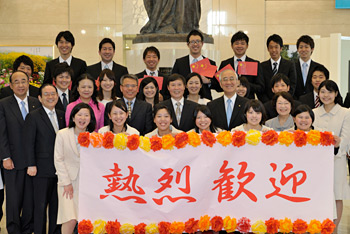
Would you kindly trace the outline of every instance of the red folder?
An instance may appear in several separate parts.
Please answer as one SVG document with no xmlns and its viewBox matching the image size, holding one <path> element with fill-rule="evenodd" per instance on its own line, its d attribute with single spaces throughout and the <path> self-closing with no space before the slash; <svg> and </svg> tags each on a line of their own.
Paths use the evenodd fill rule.
<svg viewBox="0 0 350 234">
<path fill-rule="evenodd" d="M 228 69 L 234 71 L 235 72 L 233 68 L 229 63 L 228 65 L 227 65 L 218 71 L 215 75 L 215 77 L 218 81 L 219 82 L 220 82 L 219 77 L 220 73 L 223 71 Z"/>
<path fill-rule="evenodd" d="M 237 71 L 238 69 L 237 73 L 240 75 L 246 75 L 257 76 L 258 64 L 257 62 L 246 62 L 240 61 L 239 63 L 238 61 L 238 66 Z"/>
<path fill-rule="evenodd" d="M 143 78 L 139 78 L 138 81 L 138 85 L 139 87 L 141 82 L 144 78 L 149 77 L 151 77 L 155 79 L 157 82 L 159 89 L 159 91 L 162 90 L 163 81 L 163 77 L 159 77 L 153 76 L 144 75 L 144 76 Z"/>
<path fill-rule="evenodd" d="M 192 64 L 191 65 L 192 72 L 195 72 L 206 77 L 212 78 L 217 70 L 217 66 L 211 65 L 209 60 L 210 59 L 206 58 Z"/>
</svg>

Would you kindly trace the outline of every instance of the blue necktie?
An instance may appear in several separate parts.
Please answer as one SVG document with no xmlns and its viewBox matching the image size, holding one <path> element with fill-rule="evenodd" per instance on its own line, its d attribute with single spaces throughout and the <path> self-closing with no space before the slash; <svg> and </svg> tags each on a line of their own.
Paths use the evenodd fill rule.
<svg viewBox="0 0 350 234">
<path fill-rule="evenodd" d="M 25 107 L 25 102 L 23 101 L 21 101 L 21 112 L 23 119 L 24 120 L 25 120 L 27 113 L 27 111 Z"/>
<path fill-rule="evenodd" d="M 238 68 L 239 62 L 243 61 L 240 59 L 235 60 L 237 61 L 237 63 L 236 70 L 235 70 L 238 75 Z"/>
<path fill-rule="evenodd" d="M 308 64 L 304 62 L 302 65 L 302 74 L 304 83 L 304 87 L 305 86 L 307 78 L 307 70 Z"/>
<path fill-rule="evenodd" d="M 227 122 L 228 127 L 229 127 L 232 114 L 232 107 L 231 105 L 232 101 L 233 100 L 229 99 L 227 101 L 227 108 L 226 112 Z"/>
<path fill-rule="evenodd" d="M 109 69 L 109 66 L 106 64 L 104 67 L 104 69 Z"/>
</svg>

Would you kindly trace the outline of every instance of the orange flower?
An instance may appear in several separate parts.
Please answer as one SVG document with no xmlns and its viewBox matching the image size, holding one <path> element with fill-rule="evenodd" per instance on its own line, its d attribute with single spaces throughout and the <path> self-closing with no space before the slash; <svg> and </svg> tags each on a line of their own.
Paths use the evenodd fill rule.
<svg viewBox="0 0 350 234">
<path fill-rule="evenodd" d="M 267 233 L 272 234 L 278 233 L 278 230 L 280 225 L 279 221 L 273 218 L 269 218 L 271 219 L 265 221 L 265 224 L 267 229 Z"/>
<path fill-rule="evenodd" d="M 108 149 L 114 148 L 113 142 L 114 138 L 114 134 L 111 132 L 106 132 L 103 137 L 103 145 L 101 145 L 105 148 Z"/>
<path fill-rule="evenodd" d="M 188 142 L 191 146 L 196 147 L 200 145 L 201 143 L 199 135 L 196 132 L 192 131 L 188 133 Z"/>
<path fill-rule="evenodd" d="M 174 146 L 175 142 L 175 138 L 170 134 L 166 134 L 168 135 L 164 135 L 162 138 L 162 148 L 166 150 L 172 150 Z"/>
<path fill-rule="evenodd" d="M 183 222 L 179 222 L 173 221 L 175 222 L 171 223 L 170 230 L 169 228 L 170 233 L 175 234 L 181 234 L 183 233 L 185 228 L 185 224 Z"/>
<path fill-rule="evenodd" d="M 322 226 L 320 221 L 316 220 L 311 220 L 308 226 L 307 231 L 308 232 L 311 234 L 313 234 L 320 233 L 322 229 Z"/>
<path fill-rule="evenodd" d="M 158 224 L 159 234 L 168 234 L 171 232 L 169 232 L 171 224 L 170 222 L 159 222 Z"/>
<path fill-rule="evenodd" d="M 208 131 L 204 130 L 202 133 L 201 138 L 203 143 L 208 146 L 210 147 L 214 146 L 213 145 L 216 141 L 215 135 L 212 133 Z"/>
<path fill-rule="evenodd" d="M 161 149 L 162 149 L 162 139 L 155 135 L 154 136 L 150 138 L 151 145 L 151 149 L 155 152 Z"/>
<path fill-rule="evenodd" d="M 285 131 L 279 133 L 278 140 L 281 145 L 284 145 L 288 146 L 293 143 L 294 139 L 293 133 Z"/>
<path fill-rule="evenodd" d="M 243 131 L 237 131 L 233 133 L 232 138 L 232 142 L 233 146 L 237 147 L 241 147 L 242 146 L 246 143 L 245 141 L 246 133 Z"/>
<path fill-rule="evenodd" d="M 93 230 L 93 226 L 90 220 L 87 220 L 83 219 L 83 220 L 79 222 L 78 226 L 78 230 L 79 234 L 90 234 Z"/>
<path fill-rule="evenodd" d="M 321 225 L 322 231 L 321 229 L 321 234 L 329 234 L 333 233 L 334 229 L 337 226 L 329 219 L 327 219 L 323 221 Z"/>
<path fill-rule="evenodd" d="M 276 145 L 274 144 L 278 143 L 278 134 L 277 132 L 273 130 L 271 130 L 264 132 L 262 135 L 261 141 L 265 144 L 271 146 Z"/>
<path fill-rule="evenodd" d="M 249 232 L 251 227 L 250 221 L 251 220 L 245 217 L 242 217 L 242 218 L 238 220 L 237 225 L 237 227 L 238 231 L 239 231 L 243 233 L 247 233 Z"/>
<path fill-rule="evenodd" d="M 334 144 L 334 138 L 332 133 L 327 131 L 323 132 L 321 132 L 321 137 L 320 141 L 322 146 L 329 146 L 333 144 Z"/>
<path fill-rule="evenodd" d="M 199 221 L 198 223 L 200 231 L 204 232 L 205 231 L 209 230 L 210 226 L 210 217 L 207 215 L 203 216 L 201 216 Z"/>
<path fill-rule="evenodd" d="M 91 145 L 95 148 L 100 148 L 102 146 L 103 142 L 103 135 L 100 133 L 94 132 L 90 134 L 90 141 Z"/>
<path fill-rule="evenodd" d="M 193 233 L 197 232 L 197 231 L 199 227 L 198 222 L 200 221 L 193 219 L 195 218 L 193 218 L 189 219 L 186 223 L 185 221 L 185 232 L 188 233 Z"/>
<path fill-rule="evenodd" d="M 222 230 L 223 226 L 223 221 L 222 217 L 218 216 L 214 216 L 211 220 L 210 223 L 211 221 L 211 226 L 213 231 L 216 232 L 218 232 Z"/>
<path fill-rule="evenodd" d="M 297 219 L 297 220 L 293 222 L 293 233 L 300 234 L 302 234 L 306 232 L 308 227 L 307 221 L 306 223 L 305 221 L 301 219 Z"/>
<path fill-rule="evenodd" d="M 140 143 L 139 136 L 135 134 L 128 136 L 127 139 L 127 147 L 128 147 L 130 151 L 135 150 L 137 149 Z"/>
<path fill-rule="evenodd" d="M 292 232 L 293 228 L 293 224 L 290 219 L 287 218 L 279 220 L 279 225 L 280 223 L 279 230 L 280 232 L 284 233 L 288 233 Z"/>
<path fill-rule="evenodd" d="M 117 220 L 113 221 L 108 221 L 106 225 L 105 224 L 105 229 L 107 233 L 108 234 L 117 234 L 121 233 L 119 231 L 121 225 L 120 224 Z"/>
<path fill-rule="evenodd" d="M 223 131 L 219 133 L 216 137 L 216 138 L 220 144 L 221 144 L 225 147 L 231 143 L 232 141 L 232 135 L 230 131 Z"/>
<path fill-rule="evenodd" d="M 321 134 L 319 131 L 315 130 L 310 130 L 307 134 L 307 142 L 312 145 L 315 146 L 319 144 L 320 144 Z"/>
<path fill-rule="evenodd" d="M 146 225 L 145 223 L 141 223 L 137 225 L 136 225 L 134 229 L 135 229 L 135 234 L 145 234 L 145 229 Z"/>
<path fill-rule="evenodd" d="M 235 231 L 237 224 L 236 219 L 234 218 L 230 219 L 232 218 L 230 216 L 226 216 L 223 221 L 223 227 L 228 233 L 233 232 Z"/>
<path fill-rule="evenodd" d="M 293 136 L 294 134 L 294 142 L 297 147 L 301 147 L 306 145 L 307 143 L 307 136 L 305 132 L 301 130 L 295 130 Z"/>
<path fill-rule="evenodd" d="M 178 133 L 175 137 L 175 147 L 179 149 L 182 148 L 183 148 L 187 145 L 189 137 L 188 136 L 186 132 L 181 132 L 183 133 Z"/>
<path fill-rule="evenodd" d="M 90 139 L 89 138 L 90 133 L 88 132 L 83 132 L 79 134 L 78 139 L 78 143 L 83 147 L 88 147 L 90 143 Z"/>
</svg>

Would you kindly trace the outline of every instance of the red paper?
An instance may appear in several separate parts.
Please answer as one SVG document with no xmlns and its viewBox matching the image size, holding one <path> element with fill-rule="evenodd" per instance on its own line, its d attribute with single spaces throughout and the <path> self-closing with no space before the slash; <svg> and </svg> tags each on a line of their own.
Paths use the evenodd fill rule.
<svg viewBox="0 0 350 234">
<path fill-rule="evenodd" d="M 258 64 L 257 62 L 246 62 L 240 61 L 238 64 L 237 73 L 240 75 L 246 75 L 257 76 Z"/>
<path fill-rule="evenodd" d="M 192 64 L 191 65 L 192 72 L 195 72 L 206 77 L 212 78 L 217 70 L 217 67 L 213 65 L 211 65 L 209 60 L 210 59 L 206 58 Z"/>
<path fill-rule="evenodd" d="M 235 72 L 235 70 L 233 68 L 229 63 L 228 65 L 227 65 L 218 71 L 215 75 L 215 77 L 218 81 L 219 82 L 220 82 L 219 77 L 220 73 L 223 71 L 228 69 L 234 71 Z"/>
<path fill-rule="evenodd" d="M 144 75 L 144 76 L 143 78 L 139 78 L 138 81 L 138 87 L 140 87 L 140 84 L 143 79 L 147 77 L 151 77 L 155 79 L 157 82 L 159 89 L 159 91 L 162 90 L 163 81 L 163 77 L 159 77 L 153 76 Z"/>
</svg>

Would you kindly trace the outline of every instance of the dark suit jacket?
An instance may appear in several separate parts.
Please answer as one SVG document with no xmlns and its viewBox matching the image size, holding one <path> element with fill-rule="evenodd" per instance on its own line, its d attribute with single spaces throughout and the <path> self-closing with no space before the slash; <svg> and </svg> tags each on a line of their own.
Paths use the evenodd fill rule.
<svg viewBox="0 0 350 234">
<path fill-rule="evenodd" d="M 158 76 L 163 78 L 162 90 L 160 92 L 162 95 L 164 100 L 168 99 L 170 98 L 170 94 L 167 88 L 167 81 L 168 77 L 165 74 L 158 72 Z M 139 78 L 143 78 L 146 74 L 147 75 L 146 71 L 145 70 L 135 75 Z"/>
<path fill-rule="evenodd" d="M 0 90 L 0 99 L 10 96 L 14 94 L 12 89 L 8 86 L 9 87 L 5 87 L 1 89 Z M 37 98 L 39 95 L 39 88 L 35 87 L 36 86 L 29 85 L 29 96 Z"/>
<path fill-rule="evenodd" d="M 56 135 L 55 131 L 49 118 L 43 107 L 28 114 L 25 121 L 24 132 L 24 146 L 28 162 L 28 166 L 37 166 L 37 177 L 56 177 L 56 172 L 54 164 L 54 147 L 55 143 Z M 65 123 L 64 112 L 56 109 L 56 114 L 58 122 L 59 128 L 60 130 L 66 126 Z"/>
<path fill-rule="evenodd" d="M 172 70 L 172 74 L 176 73 L 179 74 L 180 74 L 186 78 L 188 74 L 192 73 L 191 72 L 189 59 L 189 55 L 186 55 L 186 56 L 176 59 L 174 66 Z M 208 99 L 211 100 L 212 100 L 211 92 L 210 89 L 214 89 L 219 92 L 222 92 L 222 90 L 219 83 L 215 77 L 212 77 L 210 86 L 207 84 L 203 84 L 204 95 L 203 97 Z M 211 65 L 216 65 L 215 61 L 209 59 Z M 205 58 L 204 55 L 203 58 Z"/>
<path fill-rule="evenodd" d="M 273 76 L 272 70 L 273 68 L 270 59 L 269 60 L 262 62 L 261 65 L 263 72 L 264 81 L 265 85 L 265 90 L 263 94 L 259 98 L 263 103 L 269 101 L 267 100 L 271 100 L 274 94 L 272 93 L 271 80 Z M 281 73 L 285 75 L 289 78 L 290 82 L 290 88 L 289 92 L 293 97 L 296 86 L 296 72 L 294 63 L 285 59 L 281 58 L 277 73 Z"/>
<path fill-rule="evenodd" d="M 270 119 L 278 116 L 278 114 L 276 110 L 273 106 L 272 100 L 269 101 L 265 103 L 264 104 L 265 109 L 266 113 L 267 117 L 266 115 L 267 119 L 265 120 L 269 120 Z M 300 105 L 303 104 L 297 100 L 294 100 L 294 109 Z M 292 110 L 291 113 L 292 114 L 294 110 Z"/>
<path fill-rule="evenodd" d="M 72 83 L 72 91 L 74 87 L 75 87 L 77 78 L 81 75 L 85 73 L 86 71 L 87 66 L 85 61 L 78 58 L 72 57 L 72 60 L 70 66 L 73 69 L 74 75 L 75 76 L 71 77 Z M 46 63 L 46 65 L 44 77 L 44 83 L 51 83 L 54 81 L 53 80 L 55 65 L 59 63 L 59 58 L 54 59 Z"/>
<path fill-rule="evenodd" d="M 25 121 L 24 121 L 16 99 L 13 95 L 0 100 L 0 152 L 0 159 L 11 158 L 14 164 L 16 170 L 21 170 L 27 167 L 27 161 L 25 156 L 24 141 L 23 136 Z M 41 107 L 41 105 L 38 99 L 32 97 L 28 97 L 28 103 L 29 113 Z"/>
<path fill-rule="evenodd" d="M 116 85 L 117 95 L 118 97 L 122 97 L 122 94 L 120 90 L 120 79 L 123 75 L 128 74 L 128 72 L 127 68 L 114 62 L 113 63 L 113 67 L 112 71 L 114 72 L 116 80 Z M 87 73 L 89 73 L 96 81 L 99 76 L 102 70 L 101 63 L 102 62 L 98 62 L 98 63 L 91 65 L 87 67 Z"/>
<path fill-rule="evenodd" d="M 295 61 L 295 63 L 297 79 L 296 89 L 294 93 L 294 97 L 295 99 L 299 99 L 300 96 L 309 92 L 312 92 L 313 88 L 312 84 L 311 83 L 311 79 L 313 70 L 317 65 L 321 65 L 320 64 L 311 60 L 310 66 L 308 71 L 307 78 L 305 85 L 304 85 L 301 67 L 300 64 L 299 59 Z"/>
<path fill-rule="evenodd" d="M 344 105 L 343 106 L 347 108 L 349 108 L 350 106 L 350 92 L 348 92 L 344 101 Z"/>
<path fill-rule="evenodd" d="M 58 99 L 57 105 L 56 103 L 55 109 L 60 110 L 64 112 L 65 112 L 63 104 L 60 97 Z M 69 94 L 67 95 L 69 95 L 68 100 L 69 100 L 68 104 L 74 101 L 73 100 L 72 92 L 69 90 Z"/>
<path fill-rule="evenodd" d="M 231 130 L 231 129 L 244 123 L 243 114 L 244 116 L 244 107 L 248 99 L 241 97 L 237 95 L 232 114 L 229 126 L 227 125 L 227 121 L 225 105 L 223 96 L 212 101 L 207 104 L 210 110 L 212 115 L 212 119 L 214 126 L 220 128 L 224 130 Z"/>
<path fill-rule="evenodd" d="M 309 92 L 309 93 L 303 95 L 299 97 L 299 101 L 303 104 L 304 104 L 308 105 L 311 109 L 315 108 L 314 92 L 313 94 L 313 92 Z"/>
<path fill-rule="evenodd" d="M 249 99 L 253 99 L 255 98 L 254 94 L 258 94 L 258 98 L 262 92 L 263 94 L 265 87 L 263 73 L 260 62 L 251 58 L 247 56 L 245 61 L 248 62 L 257 62 L 258 64 L 258 69 L 257 76 L 254 76 L 244 75 L 248 80 L 250 84 L 250 92 L 248 97 Z M 235 69 L 234 62 L 234 57 L 233 57 L 231 58 L 230 58 L 221 62 L 219 69 L 220 70 L 229 64 Z"/>
<path fill-rule="evenodd" d="M 159 103 L 167 106 L 171 112 L 172 120 L 172 124 L 175 128 L 183 131 L 186 132 L 194 128 L 195 126 L 193 115 L 195 109 L 198 105 L 198 104 L 189 100 L 184 99 L 184 105 L 182 109 L 180 121 L 180 125 L 178 124 L 176 119 L 176 115 L 171 99 L 169 99 Z"/>
</svg>

